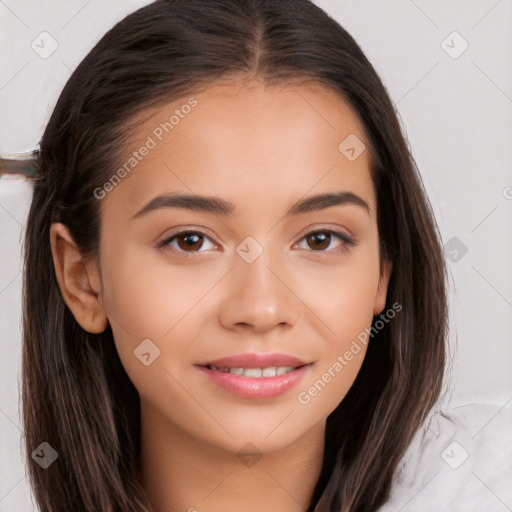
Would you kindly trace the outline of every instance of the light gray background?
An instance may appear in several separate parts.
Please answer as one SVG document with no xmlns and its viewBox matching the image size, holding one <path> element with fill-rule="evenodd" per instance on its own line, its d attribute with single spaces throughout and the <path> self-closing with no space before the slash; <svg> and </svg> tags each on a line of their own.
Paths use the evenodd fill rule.
<svg viewBox="0 0 512 512">
<path fill-rule="evenodd" d="M 447 260 L 451 276 L 450 339 L 454 360 L 451 393 L 451 405 L 485 402 L 510 407 L 512 396 L 512 313 L 512 229 L 512 17 L 512 0 L 320 0 L 314 2 L 327 11 L 354 36 L 380 75 L 394 101 L 435 212 L 445 244 L 453 244 L 454 236 L 468 249 L 457 262 Z M 20 152 L 36 147 L 60 91 L 73 70 L 100 37 L 118 20 L 149 1 L 137 0 L 62 0 L 56 1 L 0 0 L 0 152 Z M 22 280 L 20 247 L 31 197 L 31 185 L 3 178 L 0 182 L 0 347 L 0 512 L 34 511 L 22 461 L 21 424 L 19 415 L 21 287 Z M 59 43 L 56 52 L 43 59 L 30 46 L 45 30 Z M 452 58 L 463 48 L 464 40 L 470 45 L 458 58 Z M 463 39 L 450 35 L 456 30 Z"/>
</svg>

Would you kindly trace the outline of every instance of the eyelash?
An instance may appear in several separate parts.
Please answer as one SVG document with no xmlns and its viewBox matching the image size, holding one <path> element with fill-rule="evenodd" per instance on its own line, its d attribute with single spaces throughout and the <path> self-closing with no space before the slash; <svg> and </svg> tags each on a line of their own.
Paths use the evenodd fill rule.
<svg viewBox="0 0 512 512">
<path fill-rule="evenodd" d="M 328 234 L 333 235 L 343 242 L 342 246 L 336 249 L 326 250 L 310 250 L 310 252 L 319 253 L 344 252 L 357 244 L 356 240 L 351 237 L 347 234 L 328 229 L 321 229 L 317 230 L 314 230 L 305 234 L 300 240 L 301 241 L 313 235 L 320 234 Z M 156 247 L 163 250 L 170 248 L 175 252 L 181 253 L 185 257 L 194 257 L 194 254 L 200 253 L 206 251 L 193 251 L 189 252 L 174 248 L 169 245 L 172 241 L 180 236 L 191 234 L 198 235 L 209 239 L 210 237 L 201 231 L 187 230 L 182 230 L 157 243 Z"/>
</svg>

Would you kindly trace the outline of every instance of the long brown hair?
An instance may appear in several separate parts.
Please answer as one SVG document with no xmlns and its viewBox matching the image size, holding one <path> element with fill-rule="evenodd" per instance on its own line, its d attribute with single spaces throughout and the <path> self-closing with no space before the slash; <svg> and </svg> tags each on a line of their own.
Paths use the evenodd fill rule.
<svg viewBox="0 0 512 512">
<path fill-rule="evenodd" d="M 345 97 L 364 124 L 372 155 L 371 172 L 376 193 L 381 262 L 386 258 L 393 262 L 386 304 L 400 304 L 403 310 L 372 337 L 362 367 L 350 391 L 327 420 L 324 462 L 309 510 L 319 512 L 367 512 L 377 509 L 388 497 L 394 471 L 407 446 L 441 394 L 446 354 L 447 324 L 446 271 L 438 229 L 419 174 L 398 123 L 396 112 L 378 75 L 352 37 L 319 7 L 306 0 L 159 0 L 132 13 L 109 30 L 74 71 L 59 98 L 40 143 L 40 163 L 45 179 L 35 182 L 24 244 L 22 402 L 28 469 L 34 494 L 41 512 L 88 511 L 152 511 L 139 474 L 140 396 L 125 372 L 116 351 L 110 326 L 100 335 L 82 330 L 63 300 L 57 281 L 51 253 L 49 231 L 52 222 L 64 222 L 83 254 L 94 258 L 99 250 L 100 203 L 93 193 L 114 173 L 136 114 L 187 95 L 218 80 L 237 75 L 258 77 L 268 83 L 282 83 L 301 76 L 334 89 Z M 59 459 L 43 470 L 29 455 L 44 441 L 56 450 Z"/>
</svg>

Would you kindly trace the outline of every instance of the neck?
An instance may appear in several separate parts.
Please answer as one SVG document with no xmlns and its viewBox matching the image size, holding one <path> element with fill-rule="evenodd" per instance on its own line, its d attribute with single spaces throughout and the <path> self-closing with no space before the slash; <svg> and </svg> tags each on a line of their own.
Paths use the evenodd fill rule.
<svg viewBox="0 0 512 512">
<path fill-rule="evenodd" d="M 141 468 L 143 481 L 155 512 L 246 512 L 304 512 L 309 508 L 314 489 L 321 471 L 324 446 L 325 422 L 319 423 L 301 438 L 278 451 L 243 455 L 204 442 L 165 420 L 146 404 L 141 401 Z"/>
</svg>

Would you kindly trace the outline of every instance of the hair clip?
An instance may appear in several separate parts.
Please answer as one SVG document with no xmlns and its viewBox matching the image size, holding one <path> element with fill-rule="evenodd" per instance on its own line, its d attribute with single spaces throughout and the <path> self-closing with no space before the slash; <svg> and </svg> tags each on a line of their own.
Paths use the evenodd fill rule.
<svg viewBox="0 0 512 512">
<path fill-rule="evenodd" d="M 44 175 L 42 169 L 40 158 L 40 153 L 37 149 L 30 152 L 14 154 L 0 155 L 0 177 L 7 176 L 12 176 L 20 179 L 35 180 L 43 179 Z"/>
</svg>

